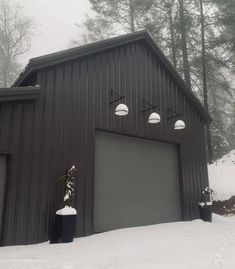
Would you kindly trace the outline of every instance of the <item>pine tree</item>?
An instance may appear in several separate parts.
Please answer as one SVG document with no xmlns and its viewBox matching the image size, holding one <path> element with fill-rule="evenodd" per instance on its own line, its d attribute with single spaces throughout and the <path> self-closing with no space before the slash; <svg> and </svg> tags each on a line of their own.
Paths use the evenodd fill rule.
<svg viewBox="0 0 235 269">
<path fill-rule="evenodd" d="M 233 108 L 231 112 L 231 114 L 228 130 L 228 141 L 230 145 L 230 149 L 235 149 L 235 101 L 233 104 Z"/>
<path fill-rule="evenodd" d="M 222 24 L 225 27 L 223 32 L 220 33 L 220 38 L 218 41 L 229 44 L 228 48 L 234 53 L 235 45 L 235 1 L 233 0 L 213 0 L 213 1 L 217 6 L 220 11 L 219 14 L 218 19 L 218 23 Z"/>
<path fill-rule="evenodd" d="M 148 12 L 150 9 L 153 0 L 119 0 L 121 1 L 113 0 L 90 0 L 91 5 L 92 9 L 96 14 L 96 16 L 92 17 L 87 16 L 83 25 L 83 28 L 85 28 L 85 34 L 81 35 L 84 42 L 90 42 L 100 40 L 121 34 L 126 33 L 134 32 L 139 29 L 145 28 L 148 23 Z M 77 26 L 81 28 L 78 24 Z"/>
<path fill-rule="evenodd" d="M 169 59 L 172 62 L 173 66 L 181 72 L 180 61 L 181 55 L 180 57 L 181 46 L 179 29 L 178 24 L 179 18 L 179 14 L 177 8 L 177 0 L 159 0 L 157 1 L 153 1 L 151 8 L 148 13 L 148 24 L 145 25 L 150 31 L 156 41 L 158 45 L 164 53 Z"/>
<path fill-rule="evenodd" d="M 204 107 L 207 112 L 209 112 L 208 96 L 207 79 L 207 60 L 206 49 L 205 30 L 205 21 L 204 10 L 203 1 L 201 0 L 199 0 L 200 4 L 200 13 L 201 33 L 201 46 L 202 50 L 201 54 L 202 64 L 202 74 L 203 94 L 203 99 Z M 206 133 L 207 153 L 208 162 L 211 163 L 212 163 L 213 156 L 211 138 L 211 136 L 210 127 L 208 123 L 206 126 Z"/>
<path fill-rule="evenodd" d="M 183 65 L 184 75 L 185 81 L 187 85 L 190 90 L 192 89 L 191 84 L 190 65 L 189 63 L 188 48 L 186 24 L 186 18 L 185 14 L 184 1 L 182 0 L 178 0 L 179 2 L 180 23 L 180 30 L 182 46 Z"/>
<path fill-rule="evenodd" d="M 188 11 L 194 19 L 194 20 L 193 35 L 188 37 L 189 43 L 189 57 L 191 58 L 191 80 L 193 80 L 197 86 L 197 93 L 199 97 L 204 104 L 206 110 L 209 111 L 213 119 L 213 121 L 210 132 L 208 125 L 207 127 L 208 157 L 209 163 L 214 159 L 212 155 L 212 147 L 218 152 L 217 157 L 224 149 L 227 153 L 229 147 L 227 135 L 224 131 L 226 128 L 226 121 L 224 118 L 218 117 L 218 110 L 220 110 L 220 115 L 230 116 L 227 111 L 231 105 L 230 100 L 232 96 L 232 87 L 227 78 L 227 74 L 231 71 L 230 67 L 231 61 L 226 48 L 224 48 L 218 40 L 219 36 L 219 32 L 223 30 L 223 25 L 217 23 L 219 11 L 214 4 L 210 5 L 205 1 L 202 0 L 198 1 L 194 1 L 193 13 Z M 193 50 L 193 54 L 190 53 Z M 212 146 L 210 140 L 212 140 Z"/>
</svg>

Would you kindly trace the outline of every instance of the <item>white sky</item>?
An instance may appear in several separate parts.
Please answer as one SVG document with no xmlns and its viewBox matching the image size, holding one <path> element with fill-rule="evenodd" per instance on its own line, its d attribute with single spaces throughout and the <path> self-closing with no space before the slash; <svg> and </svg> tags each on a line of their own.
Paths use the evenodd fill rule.
<svg viewBox="0 0 235 269">
<path fill-rule="evenodd" d="M 12 3 L 17 3 L 23 6 L 23 12 L 25 15 L 33 18 L 37 25 L 35 35 L 32 40 L 32 45 L 30 51 L 20 58 L 20 62 L 23 64 L 27 64 L 28 60 L 31 58 L 68 48 L 69 41 L 73 38 L 78 37 L 78 30 L 74 23 L 81 23 L 84 18 L 85 14 L 90 11 L 90 7 L 89 0 L 11 0 Z"/>
</svg>

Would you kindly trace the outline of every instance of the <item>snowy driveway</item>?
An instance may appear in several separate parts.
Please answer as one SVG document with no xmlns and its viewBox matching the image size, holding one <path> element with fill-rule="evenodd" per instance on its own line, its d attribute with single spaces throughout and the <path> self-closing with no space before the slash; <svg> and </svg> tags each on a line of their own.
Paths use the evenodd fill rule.
<svg viewBox="0 0 235 269">
<path fill-rule="evenodd" d="M 226 219 L 216 216 L 214 223 L 204 223 L 199 220 L 188 222 L 165 224 L 143 227 L 118 230 L 83 238 L 76 239 L 74 243 L 53 245 L 46 243 L 28 246 L 8 247 L 0 248 L 0 269 L 107 269 L 147 269 L 151 268 L 162 269 L 214 269 L 218 268 L 223 269 L 231 269 L 235 268 L 235 217 Z"/>
</svg>

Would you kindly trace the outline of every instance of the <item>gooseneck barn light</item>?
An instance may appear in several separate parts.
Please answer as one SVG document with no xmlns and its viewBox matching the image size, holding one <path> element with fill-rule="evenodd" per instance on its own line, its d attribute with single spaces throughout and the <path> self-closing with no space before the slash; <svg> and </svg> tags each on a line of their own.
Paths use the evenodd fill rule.
<svg viewBox="0 0 235 269">
<path fill-rule="evenodd" d="M 148 120 L 149 123 L 152 124 L 160 123 L 161 119 L 159 114 L 155 112 L 152 112 L 149 117 Z"/>
<path fill-rule="evenodd" d="M 174 127 L 175 130 L 180 130 L 185 129 L 185 125 L 186 126 L 184 121 L 180 119 L 179 119 L 175 122 Z M 168 117 L 167 120 L 171 120 L 177 118 L 179 118 L 182 114 L 183 113 L 178 113 L 172 109 L 170 108 L 168 108 L 168 113 L 173 113 L 173 115 Z"/>
<path fill-rule="evenodd" d="M 153 112 L 149 115 L 148 122 L 148 123 L 153 124 L 155 124 L 160 123 L 161 119 L 160 115 L 158 113 L 154 112 Z M 158 107 L 158 106 L 150 104 L 150 103 L 144 100 L 142 100 L 145 105 L 149 106 L 149 107 L 141 111 L 144 113 L 148 112 L 149 111 L 153 110 Z"/>
<path fill-rule="evenodd" d="M 115 109 L 115 115 L 120 116 L 124 116 L 128 115 L 129 111 L 128 107 L 123 102 L 122 104 L 122 100 L 126 97 L 124 96 L 122 96 L 118 94 L 118 93 L 113 90 L 111 90 L 111 97 L 115 96 L 118 98 L 116 98 L 110 102 L 110 106 L 111 105 L 120 101 L 121 103 L 117 105 L 117 107 Z"/>
<path fill-rule="evenodd" d="M 110 105 L 117 104 L 115 103 L 119 102 L 115 109 L 115 115 L 120 116 L 124 116 L 128 115 L 129 111 L 127 105 L 123 103 L 123 99 L 125 98 L 125 95 L 121 95 L 115 91 L 111 89 L 111 100 Z M 159 107 L 157 105 L 153 105 L 150 103 L 144 100 L 142 100 L 143 105 L 144 107 L 141 113 L 145 113 L 151 111 L 151 113 L 148 118 L 148 123 L 151 124 L 156 124 L 161 122 L 161 118 L 159 114 L 153 110 Z M 186 125 L 184 121 L 183 120 L 179 118 L 182 114 L 175 111 L 171 108 L 168 108 L 167 111 L 168 116 L 167 118 L 168 122 L 170 120 L 176 119 L 175 123 L 174 124 L 174 129 L 176 130 L 180 130 L 185 129 Z"/>
<path fill-rule="evenodd" d="M 185 125 L 184 121 L 180 120 L 177 120 L 174 125 L 174 129 L 177 130 L 185 129 Z"/>
<path fill-rule="evenodd" d="M 124 104 L 122 103 L 118 105 L 115 110 L 115 115 L 120 116 L 124 116 L 128 115 L 129 110 L 127 106 Z"/>
</svg>

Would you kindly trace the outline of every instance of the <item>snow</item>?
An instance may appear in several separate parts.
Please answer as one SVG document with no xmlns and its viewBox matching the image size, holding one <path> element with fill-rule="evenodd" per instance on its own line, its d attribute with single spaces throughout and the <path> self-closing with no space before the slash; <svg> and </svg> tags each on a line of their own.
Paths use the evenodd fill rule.
<svg viewBox="0 0 235 269">
<path fill-rule="evenodd" d="M 207 202 L 203 203 L 205 202 L 201 202 L 197 205 L 200 205 L 202 207 L 207 206 L 211 206 L 212 204 L 212 202 Z"/>
<path fill-rule="evenodd" d="M 77 215 L 77 213 L 76 209 L 68 206 L 65 206 L 65 207 L 61 209 L 56 211 L 56 214 L 59 215 Z"/>
<path fill-rule="evenodd" d="M 40 244 L 25 246 L 4 247 L 0 249 L 0 269 L 151 269 L 214 269 L 219 268 L 228 269 L 235 268 L 235 217 L 223 217 L 213 215 L 214 223 L 207 223 L 197 220 L 190 222 L 180 222 L 117 230 L 76 239 L 73 243 L 59 244 L 50 245 L 48 242 Z"/>
<path fill-rule="evenodd" d="M 209 174 L 210 186 L 215 192 L 214 200 L 220 200 L 222 201 L 230 199 L 233 196 L 235 196 L 235 150 L 232 150 L 230 153 L 224 156 L 216 162 L 211 165 L 209 165 L 208 170 Z"/>
</svg>

